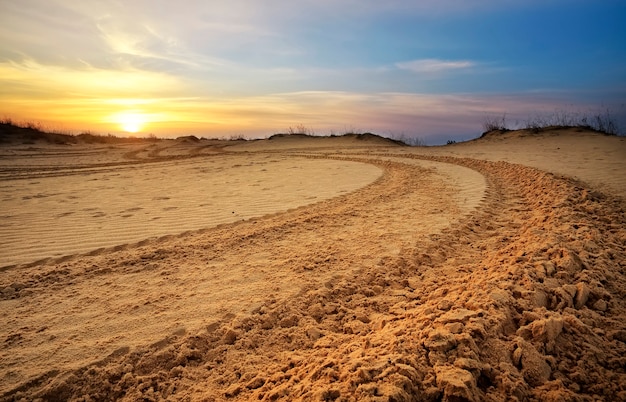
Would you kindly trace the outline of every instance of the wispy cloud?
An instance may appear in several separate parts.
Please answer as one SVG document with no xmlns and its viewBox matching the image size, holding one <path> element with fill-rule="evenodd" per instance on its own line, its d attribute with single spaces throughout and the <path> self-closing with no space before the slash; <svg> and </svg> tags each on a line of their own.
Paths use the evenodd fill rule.
<svg viewBox="0 0 626 402">
<path fill-rule="evenodd" d="M 29 59 L 18 63 L 16 62 L 0 63 L 0 76 L 5 87 L 19 86 L 22 90 L 18 91 L 14 87 L 7 97 L 31 96 L 35 93 L 49 98 L 57 94 L 70 94 L 87 97 L 100 96 L 134 96 L 138 93 L 148 96 L 157 96 L 164 92 L 170 92 L 180 88 L 180 82 L 176 77 L 155 72 L 149 72 L 132 68 L 116 70 L 95 68 L 90 66 L 85 66 L 81 69 L 74 69 L 58 66 L 45 65 Z"/>
<path fill-rule="evenodd" d="M 468 60 L 451 60 L 429 59 L 421 59 L 397 63 L 395 65 L 398 69 L 410 71 L 416 73 L 441 73 L 451 71 L 466 70 L 476 66 L 476 63 Z"/>
<path fill-rule="evenodd" d="M 508 121 L 514 124 L 540 112 L 572 108 L 568 94 L 556 97 L 538 93 L 516 94 L 444 94 L 387 92 L 313 91 L 288 92 L 245 96 L 214 96 L 197 94 L 197 96 L 171 95 L 172 91 L 164 91 L 160 95 L 152 94 L 144 98 L 102 96 L 81 94 L 59 90 L 64 81 L 58 82 L 57 92 L 64 95 L 54 97 L 42 96 L 36 99 L 0 96 L 0 109 L 8 113 L 13 109 L 23 111 L 23 115 L 7 115 L 18 120 L 22 118 L 29 121 L 34 118 L 57 129 L 57 122 L 74 122 L 73 127 L 58 128 L 87 129 L 105 133 L 117 130 L 115 123 L 117 114 L 131 111 L 145 116 L 148 123 L 146 130 L 160 136 L 175 136 L 189 134 L 220 137 L 232 134 L 243 134 L 252 138 L 264 137 L 284 130 L 302 123 L 319 134 L 341 133 L 345 130 L 369 131 L 384 135 L 402 135 L 420 137 L 432 144 L 451 139 L 459 140 L 476 137 L 481 133 L 483 119 L 487 116 L 501 116 L 506 113 Z M 101 75 L 103 81 L 119 80 L 123 84 L 127 76 L 111 77 Z M 595 105 L 580 103 L 575 108 L 585 110 Z M 145 81 L 142 85 L 155 84 Z M 142 93 L 134 87 L 137 94 Z"/>
<path fill-rule="evenodd" d="M 623 98 L 623 86 L 616 95 L 606 91 L 623 81 L 623 53 L 614 38 L 623 37 L 624 28 L 619 23 L 615 6 L 585 1 L 551 0 L 443 0 L 435 2 L 423 0 L 306 0 L 226 1 L 187 0 L 178 2 L 144 0 L 83 2 L 67 0 L 0 1 L 0 112 L 25 118 L 72 122 L 82 117 L 81 127 L 108 130 L 113 126 L 92 127 L 93 122 L 105 121 L 110 114 L 135 110 L 164 123 L 152 126 L 156 134 L 173 135 L 192 129 L 200 135 L 224 135 L 231 131 L 262 136 L 301 122 L 322 131 L 350 126 L 378 132 L 403 131 L 410 134 L 462 132 L 479 126 L 485 113 L 550 109 L 561 103 L 589 102 L 589 95 L 566 94 L 558 101 L 540 101 L 540 95 L 526 101 L 517 96 L 496 98 L 486 93 L 518 93 L 536 88 L 550 88 L 538 94 L 577 87 L 597 93 L 594 103 Z M 563 9 L 582 20 L 603 21 L 605 13 L 614 22 L 580 32 L 576 23 L 557 28 L 543 22 L 563 16 L 558 4 L 568 5 Z M 587 61 L 574 58 L 580 52 L 595 55 Z M 536 25 L 539 29 L 529 32 L 522 27 Z M 503 36 L 496 44 L 489 40 L 495 35 Z M 603 18 L 587 18 L 590 11 Z M 562 64 L 574 66 L 563 72 Z M 552 50 L 564 48 L 554 56 Z M 484 22 L 478 28 L 476 18 Z"/>
</svg>

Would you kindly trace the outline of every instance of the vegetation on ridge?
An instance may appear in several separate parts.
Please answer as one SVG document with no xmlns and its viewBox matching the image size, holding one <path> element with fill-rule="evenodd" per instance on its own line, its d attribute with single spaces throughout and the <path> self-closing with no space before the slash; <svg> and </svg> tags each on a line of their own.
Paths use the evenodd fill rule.
<svg viewBox="0 0 626 402">
<path fill-rule="evenodd" d="M 483 121 L 483 135 L 490 132 L 497 131 L 504 132 L 516 129 L 525 129 L 534 133 L 538 133 L 549 129 L 562 128 L 579 128 L 609 135 L 620 135 L 620 129 L 615 119 L 608 109 L 602 112 L 595 113 L 590 116 L 584 114 L 561 111 L 556 111 L 552 114 L 543 116 L 539 115 L 529 118 L 523 122 L 515 121 L 512 125 L 508 122 L 506 112 L 501 116 L 487 116 Z"/>
</svg>

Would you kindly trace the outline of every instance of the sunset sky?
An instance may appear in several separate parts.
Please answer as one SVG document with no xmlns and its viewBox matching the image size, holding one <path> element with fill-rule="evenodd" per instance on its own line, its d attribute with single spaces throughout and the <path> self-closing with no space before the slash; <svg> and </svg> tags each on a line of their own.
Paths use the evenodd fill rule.
<svg viewBox="0 0 626 402">
<path fill-rule="evenodd" d="M 626 2 L 622 0 L 384 0 L 225 0 L 115 0 L 4 0 L 0 4 L 0 117 L 39 123 L 53 129 L 102 133 L 171 136 L 188 135 L 227 137 L 234 135 L 263 137 L 303 124 L 319 134 L 368 131 L 388 136 L 420 137 L 430 144 L 477 137 L 485 117 L 506 114 L 510 123 L 565 110 L 571 113 L 592 113 L 609 109 L 622 126 L 626 123 Z"/>
</svg>

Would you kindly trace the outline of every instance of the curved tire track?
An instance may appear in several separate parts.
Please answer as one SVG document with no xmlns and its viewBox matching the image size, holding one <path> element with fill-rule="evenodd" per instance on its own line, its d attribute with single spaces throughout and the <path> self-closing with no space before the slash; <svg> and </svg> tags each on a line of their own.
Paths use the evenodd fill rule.
<svg viewBox="0 0 626 402">
<path fill-rule="evenodd" d="M 404 168 L 395 171 L 393 191 L 374 191 L 374 185 L 337 200 L 279 215 L 254 228 L 248 222 L 218 233 L 228 250 L 246 247 L 251 253 L 288 236 L 294 239 L 311 239 L 311 253 L 296 257 L 288 265 L 319 261 L 312 270 L 315 279 L 293 296 L 269 298 L 249 315 L 224 317 L 192 335 L 175 334 L 158 343 L 117 355 L 62 378 L 52 378 L 4 395 L 3 400 L 35 395 L 46 399 L 92 396 L 102 399 L 164 398 L 171 400 L 201 399 L 230 400 L 548 400 L 624 399 L 626 392 L 625 357 L 626 222 L 622 202 L 585 189 L 578 183 L 527 167 L 507 163 L 441 157 L 427 159 L 466 166 L 481 172 L 489 182 L 486 197 L 479 209 L 445 230 L 416 238 L 397 254 L 391 253 L 337 276 L 332 274 L 354 255 L 343 255 L 343 246 L 359 245 L 364 250 L 363 240 L 332 239 L 330 251 L 305 235 L 309 230 L 330 236 L 341 227 L 337 223 L 346 218 L 354 225 L 374 218 L 369 211 L 411 192 L 413 176 Z M 195 246 L 186 247 L 185 253 L 203 253 L 210 243 L 192 236 Z M 381 216 L 395 211 L 380 209 Z"/>
</svg>

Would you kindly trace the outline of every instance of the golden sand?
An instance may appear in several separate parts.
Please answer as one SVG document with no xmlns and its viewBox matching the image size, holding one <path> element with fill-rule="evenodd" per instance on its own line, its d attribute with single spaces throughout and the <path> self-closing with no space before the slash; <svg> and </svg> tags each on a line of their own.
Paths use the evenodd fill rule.
<svg viewBox="0 0 626 402">
<path fill-rule="evenodd" d="M 561 130 L 538 134 L 514 132 L 443 147 L 402 147 L 379 139 L 291 137 L 252 142 L 178 141 L 108 145 L 3 144 L 0 148 L 1 246 L 0 257 L 0 400 L 372 400 L 531 400 L 626 399 L 626 215 L 626 138 Z"/>
</svg>

